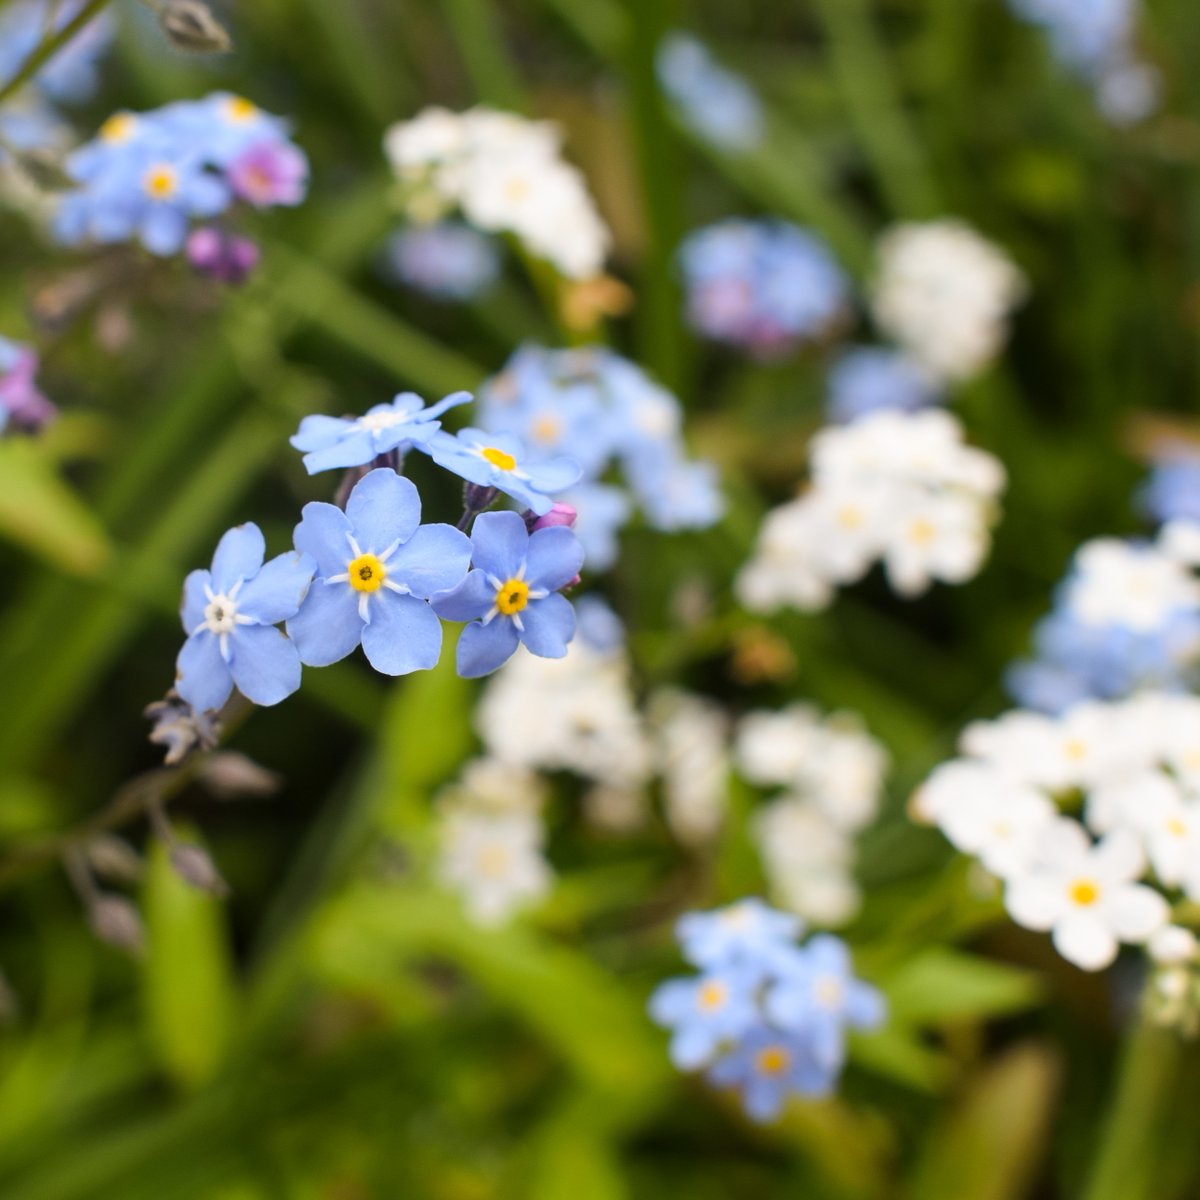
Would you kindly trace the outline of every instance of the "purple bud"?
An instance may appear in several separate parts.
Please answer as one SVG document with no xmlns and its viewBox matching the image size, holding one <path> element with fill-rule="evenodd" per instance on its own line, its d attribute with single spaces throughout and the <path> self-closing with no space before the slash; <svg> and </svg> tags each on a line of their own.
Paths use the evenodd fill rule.
<svg viewBox="0 0 1200 1200">
<path fill-rule="evenodd" d="M 3 411 L 2 416 L 12 420 L 14 424 L 30 431 L 40 430 L 56 416 L 58 410 L 36 387 L 36 375 L 39 364 L 38 354 L 29 347 L 0 338 L 0 407 Z M 0 429 L 6 421 L 0 418 Z"/>
<path fill-rule="evenodd" d="M 258 245 L 251 239 L 224 232 L 213 227 L 199 227 L 189 235 L 186 245 L 186 256 L 193 268 L 222 282 L 234 285 L 242 283 L 258 264 L 261 254 Z"/>
<path fill-rule="evenodd" d="M 541 529 L 556 527 L 564 527 L 571 528 L 575 526 L 578 514 L 577 509 L 571 505 L 557 501 L 548 512 L 529 521 L 527 516 L 527 525 L 531 533 Z"/>
</svg>

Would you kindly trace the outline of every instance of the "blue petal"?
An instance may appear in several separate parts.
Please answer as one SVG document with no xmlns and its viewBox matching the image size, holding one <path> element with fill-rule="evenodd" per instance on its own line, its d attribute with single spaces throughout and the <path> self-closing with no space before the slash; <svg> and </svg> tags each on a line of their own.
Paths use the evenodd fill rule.
<svg viewBox="0 0 1200 1200">
<path fill-rule="evenodd" d="M 851 961 L 849 951 L 845 943 L 841 939 L 829 934 L 821 934 L 811 938 L 805 947 L 811 970 L 843 977 L 849 976 L 851 970 Z"/>
<path fill-rule="evenodd" d="M 440 429 L 427 443 L 419 444 L 415 447 L 428 454 L 441 466 L 468 481 L 481 485 L 489 485 L 498 471 L 489 463 L 483 459 L 457 438 Z"/>
<path fill-rule="evenodd" d="M 184 582 L 181 616 L 182 625 L 186 634 L 191 635 L 204 620 L 204 610 L 208 603 L 205 591 L 205 586 L 211 586 L 211 576 L 209 571 L 201 569 L 190 572 Z"/>
<path fill-rule="evenodd" d="M 435 594 L 430 601 L 436 614 L 443 619 L 454 621 L 473 621 L 485 615 L 495 603 L 496 592 L 483 571 L 473 570 L 456 588 Z"/>
<path fill-rule="evenodd" d="M 266 706 L 277 704 L 300 688 L 301 664 L 296 646 L 276 627 L 248 627 L 237 631 L 232 639 L 231 668 L 233 679 L 241 693 L 255 704 Z"/>
<path fill-rule="evenodd" d="M 478 678 L 494 671 L 511 657 L 519 644 L 517 633 L 510 619 L 497 618 L 487 625 L 472 623 L 463 629 L 457 648 L 457 670 L 459 675 L 465 678 Z"/>
<path fill-rule="evenodd" d="M 306 471 L 311 475 L 325 470 L 365 465 L 377 456 L 371 432 L 365 429 L 352 432 L 334 444 L 305 454 L 303 460 Z"/>
<path fill-rule="evenodd" d="M 218 637 L 206 630 L 189 637 L 180 651 L 176 665 L 176 690 L 198 712 L 221 708 L 232 692 L 233 680 L 228 666 L 221 656 Z"/>
<path fill-rule="evenodd" d="M 252 578 L 261 568 L 265 552 L 265 542 L 260 529 L 255 523 L 249 522 L 227 530 L 218 544 L 212 563 L 212 586 L 215 592 L 225 595 L 239 580 Z"/>
<path fill-rule="evenodd" d="M 433 668 L 440 657 L 442 642 L 442 625 L 425 600 L 383 592 L 380 601 L 373 606 L 370 624 L 363 630 L 362 641 L 364 653 L 373 667 L 384 674 L 396 676 Z"/>
<path fill-rule="evenodd" d="M 186 237 L 188 222 L 184 214 L 175 208 L 156 205 L 144 217 L 139 230 L 140 239 L 145 248 L 153 254 L 160 256 L 168 256 L 174 254 L 180 250 Z"/>
<path fill-rule="evenodd" d="M 343 573 L 353 556 L 349 540 L 350 523 L 343 511 L 335 505 L 324 502 L 310 502 L 302 509 L 302 520 L 295 528 L 293 541 L 297 550 L 308 553 L 317 562 L 317 575 L 322 578 Z"/>
<path fill-rule="evenodd" d="M 557 526 L 536 531 L 530 536 L 526 556 L 526 580 L 532 587 L 558 591 L 577 577 L 583 565 L 584 553 L 582 544 L 572 530 L 564 526 Z"/>
<path fill-rule="evenodd" d="M 427 599 L 435 593 L 453 589 L 464 580 L 470 564 L 473 545 L 464 533 L 446 524 L 423 525 L 387 560 L 386 567 L 389 576 L 406 585 L 414 595 Z"/>
<path fill-rule="evenodd" d="M 541 600 L 530 602 L 520 615 L 523 627 L 519 638 L 533 654 L 544 658 L 561 658 L 566 655 L 568 645 L 575 633 L 575 616 L 573 606 L 562 596 L 556 593 Z"/>
<path fill-rule="evenodd" d="M 472 527 L 473 565 L 503 582 L 516 575 L 524 563 L 529 539 L 524 520 L 517 513 L 507 511 L 480 514 Z"/>
<path fill-rule="evenodd" d="M 470 402 L 473 398 L 472 393 L 465 391 L 458 391 L 448 395 L 424 410 L 424 416 L 428 418 L 435 418 L 452 408 Z"/>
<path fill-rule="evenodd" d="M 582 469 L 579 463 L 572 458 L 561 457 L 539 464 L 531 465 L 527 468 L 531 484 L 540 491 L 551 492 L 561 491 L 572 486 L 579 481 L 582 475 Z"/>
<path fill-rule="evenodd" d="M 381 553 L 398 540 L 403 542 L 412 536 L 419 524 L 421 507 L 419 495 L 413 482 L 388 468 L 378 468 L 369 472 L 354 488 L 347 503 L 346 514 L 358 542 L 364 552 Z"/>
<path fill-rule="evenodd" d="M 297 615 L 286 623 L 287 635 L 294 641 L 302 663 L 311 666 L 326 666 L 345 658 L 358 646 L 362 636 L 363 622 L 358 612 L 357 593 L 346 583 L 328 584 L 317 581 L 310 589 Z"/>
<path fill-rule="evenodd" d="M 293 551 L 278 556 L 265 564 L 257 576 L 246 584 L 237 599 L 238 612 L 253 618 L 261 625 L 273 625 L 294 616 L 299 609 L 310 586 L 316 567 L 316 561 L 311 555 Z"/>
<path fill-rule="evenodd" d="M 679 978 L 665 981 L 654 992 L 649 999 L 648 1008 L 651 1017 L 658 1025 L 669 1026 L 677 1023 L 690 1013 L 695 1012 L 695 998 L 697 985 L 695 980 Z"/>
<path fill-rule="evenodd" d="M 319 414 L 303 417 L 297 432 L 288 440 L 295 449 L 306 452 L 327 448 L 344 438 L 354 427 L 354 421 Z"/>
<path fill-rule="evenodd" d="M 887 1013 L 886 1003 L 881 993 L 869 985 L 856 981 L 849 986 L 846 1002 L 845 1013 L 849 1024 L 856 1028 L 867 1029 L 877 1028 L 884 1023 Z"/>
<path fill-rule="evenodd" d="M 702 1065 L 710 1058 L 717 1046 L 719 1040 L 711 1029 L 698 1022 L 680 1027 L 671 1040 L 669 1052 L 670 1057 L 675 1066 L 683 1070 L 692 1070 Z"/>
<path fill-rule="evenodd" d="M 212 175 L 203 172 L 197 174 L 189 183 L 187 191 L 187 200 L 189 209 L 192 214 L 205 217 L 212 216 L 223 211 L 229 203 L 229 190 L 221 180 Z"/>
</svg>

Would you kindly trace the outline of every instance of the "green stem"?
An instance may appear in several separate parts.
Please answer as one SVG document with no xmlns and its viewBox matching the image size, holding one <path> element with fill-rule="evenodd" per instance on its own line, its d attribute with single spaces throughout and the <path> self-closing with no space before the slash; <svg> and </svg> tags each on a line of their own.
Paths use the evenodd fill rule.
<svg viewBox="0 0 1200 1200">
<path fill-rule="evenodd" d="M 11 79 L 0 87 L 0 104 L 8 99 L 36 74 L 38 70 L 107 6 L 110 0 L 88 0 L 84 7 L 54 35 L 42 41 L 31 53 Z"/>
<path fill-rule="evenodd" d="M 528 105 L 520 79 L 510 63 L 496 18 L 497 6 L 482 0 L 444 0 L 444 15 L 454 37 L 471 80 L 481 100 L 488 104 L 518 112 L 526 112 Z"/>
<path fill-rule="evenodd" d="M 1173 1096 L 1183 1056 L 1179 1037 L 1175 1033 L 1144 1020 L 1131 1030 L 1124 1048 L 1116 1087 L 1098 1143 L 1098 1152 L 1083 1200 L 1148 1200 L 1158 1193 L 1154 1183 L 1157 1174 L 1147 1168 L 1157 1160 L 1155 1136 L 1173 1107 Z"/>
</svg>

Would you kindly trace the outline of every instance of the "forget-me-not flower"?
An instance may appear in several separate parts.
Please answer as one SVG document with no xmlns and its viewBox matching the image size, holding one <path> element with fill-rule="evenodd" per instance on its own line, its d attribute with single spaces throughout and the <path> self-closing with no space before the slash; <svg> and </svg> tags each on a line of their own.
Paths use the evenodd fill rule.
<svg viewBox="0 0 1200 1200">
<path fill-rule="evenodd" d="M 779 1115 L 791 1095 L 814 1097 L 829 1094 L 835 1079 L 817 1060 L 810 1041 L 761 1025 L 735 1045 L 726 1056 L 715 1063 L 708 1073 L 709 1080 L 717 1086 L 738 1089 L 748 1115 L 760 1122 L 770 1121 Z"/>
<path fill-rule="evenodd" d="M 462 632 L 457 649 L 458 674 L 471 679 L 489 674 L 510 658 L 521 642 L 535 655 L 548 658 L 564 658 L 575 630 L 575 614 L 569 600 L 557 593 L 577 577 L 583 561 L 583 548 L 573 532 L 564 525 L 542 529 L 530 535 L 522 518 L 514 512 L 497 512 L 478 515 L 471 534 L 473 568 L 458 587 L 433 597 L 433 610 L 444 619 L 470 622 Z"/>
<path fill-rule="evenodd" d="M 759 1022 L 759 1014 L 755 993 L 757 982 L 754 976 L 730 972 L 711 972 L 694 978 L 671 979 L 660 985 L 651 997 L 648 1010 L 655 1022 L 673 1031 L 670 1049 L 671 1061 L 682 1070 L 692 1070 L 710 1061 L 722 1045 L 740 1038 Z"/>
<path fill-rule="evenodd" d="M 399 281 L 429 296 L 443 300 L 466 301 L 480 295 L 494 282 L 500 272 L 500 258 L 493 239 L 459 221 L 440 221 L 430 224 L 414 224 L 398 230 L 389 237 L 386 246 L 386 269 Z"/>
<path fill-rule="evenodd" d="M 781 953 L 792 951 L 794 938 L 803 930 L 803 924 L 798 917 L 772 908 L 759 899 L 750 897 L 714 911 L 689 913 L 679 919 L 675 930 L 685 958 L 695 966 L 705 969 L 737 968 L 763 970 L 769 967 Z"/>
<path fill-rule="evenodd" d="M 507 433 L 488 432 L 474 428 L 465 428 L 453 436 L 442 432 L 416 447 L 427 453 L 439 464 L 470 483 L 499 490 L 512 497 L 538 515 L 548 512 L 553 505 L 552 495 L 571 487 L 581 476 L 581 468 L 574 459 L 563 457 L 531 462 L 520 439 Z"/>
<path fill-rule="evenodd" d="M 286 625 L 305 665 L 326 666 L 347 657 L 360 643 L 368 660 L 377 671 L 394 676 L 434 667 L 440 656 L 443 627 L 427 601 L 435 593 L 455 587 L 466 576 L 472 547 L 465 535 L 447 524 L 420 525 L 421 503 L 414 483 L 389 468 L 376 468 L 363 477 L 352 490 L 344 512 L 332 503 L 307 503 L 295 532 L 295 545 L 316 561 L 316 578 L 302 608 Z"/>
<path fill-rule="evenodd" d="M 939 389 L 927 372 L 914 360 L 899 351 L 877 346 L 855 346 L 842 353 L 830 369 L 827 379 L 827 414 L 832 421 L 848 422 L 868 413 L 888 408 L 911 411 L 936 403 L 940 398 Z"/>
<path fill-rule="evenodd" d="M 20 427 L 36 431 L 53 419 L 57 411 L 55 407 L 39 390 L 36 381 L 39 359 L 35 350 L 26 344 L 15 342 L 0 336 L 0 430 L 4 429 L 10 420 Z"/>
<path fill-rule="evenodd" d="M 298 431 L 290 440 L 292 447 L 305 452 L 303 463 L 310 475 L 332 468 L 345 468 L 367 465 L 380 455 L 418 443 L 428 442 L 440 428 L 439 417 L 450 408 L 470 401 L 471 394 L 460 390 L 427 407 L 419 396 L 410 392 L 400 393 L 389 403 L 376 405 L 359 418 L 339 418 L 322 415 L 311 415 L 303 418 Z"/>
<path fill-rule="evenodd" d="M 316 564 L 306 553 L 288 552 L 264 564 L 265 542 L 258 525 L 247 523 L 229 530 L 220 540 L 210 570 L 193 570 L 185 580 L 181 616 L 188 637 L 177 659 L 176 691 L 198 712 L 220 709 L 235 686 L 248 699 L 259 705 L 275 705 L 299 689 L 302 664 L 295 645 L 276 626 L 297 613 L 312 582 Z"/>
</svg>

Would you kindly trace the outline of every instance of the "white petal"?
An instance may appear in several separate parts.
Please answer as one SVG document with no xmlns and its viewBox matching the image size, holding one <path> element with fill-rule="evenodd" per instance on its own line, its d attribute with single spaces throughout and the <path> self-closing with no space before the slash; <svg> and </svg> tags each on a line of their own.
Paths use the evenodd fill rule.
<svg viewBox="0 0 1200 1200">
<path fill-rule="evenodd" d="M 1009 913 L 1018 924 L 1033 930 L 1044 931 L 1051 929 L 1068 907 L 1065 892 L 1059 883 L 1043 875 L 1033 875 L 1011 881 L 1005 893 L 1005 905 Z"/>
<path fill-rule="evenodd" d="M 1145 885 L 1134 884 L 1114 889 L 1106 899 L 1104 915 L 1116 936 L 1127 942 L 1142 942 L 1167 922 L 1169 915 L 1169 906 L 1160 893 Z"/>
<path fill-rule="evenodd" d="M 1127 829 L 1117 829 L 1102 840 L 1096 847 L 1092 857 L 1094 874 L 1102 881 L 1111 885 L 1126 883 L 1141 876 L 1146 866 L 1145 856 L 1138 838 Z"/>
<path fill-rule="evenodd" d="M 1112 933 L 1096 915 L 1076 912 L 1054 926 L 1053 941 L 1056 948 L 1062 956 L 1083 970 L 1096 971 L 1108 966 L 1116 957 L 1118 944 Z"/>
</svg>

